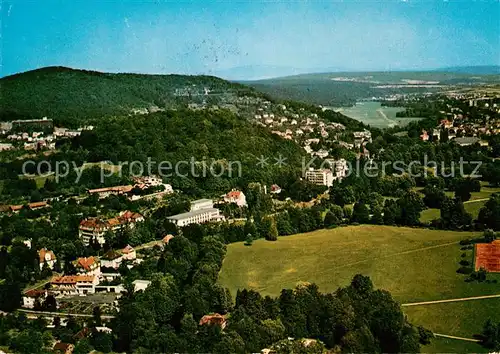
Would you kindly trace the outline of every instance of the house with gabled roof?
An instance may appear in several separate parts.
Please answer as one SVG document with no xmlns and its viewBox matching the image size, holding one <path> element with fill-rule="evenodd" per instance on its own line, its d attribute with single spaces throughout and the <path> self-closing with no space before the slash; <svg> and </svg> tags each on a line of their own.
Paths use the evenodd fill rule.
<svg viewBox="0 0 500 354">
<path fill-rule="evenodd" d="M 77 260 L 73 262 L 74 265 L 78 275 L 93 275 L 98 276 L 101 274 L 99 258 L 92 256 L 90 257 L 81 257 L 77 259 Z"/>
<path fill-rule="evenodd" d="M 101 266 L 107 268 L 109 268 L 118 269 L 121 264 L 123 260 L 123 255 L 112 249 L 108 251 L 101 257 Z"/>
<path fill-rule="evenodd" d="M 46 249 L 48 248 L 43 248 L 38 251 L 39 259 L 39 264 L 40 270 L 42 270 L 45 263 L 47 263 L 48 267 L 51 269 L 53 269 L 57 260 L 55 255 L 53 251 Z"/>
<path fill-rule="evenodd" d="M 235 189 L 233 189 L 224 196 L 224 202 L 227 203 L 231 203 L 235 204 L 240 207 L 242 207 L 247 206 L 246 199 L 246 198 L 243 192 Z"/>
<path fill-rule="evenodd" d="M 214 325 L 218 326 L 222 329 L 226 328 L 227 322 L 226 317 L 227 316 L 216 313 L 209 315 L 205 315 L 200 319 L 199 323 L 200 327 L 202 325 Z"/>
<path fill-rule="evenodd" d="M 132 246 L 128 245 L 126 247 L 121 250 L 122 255 L 123 259 L 128 260 L 135 260 L 136 258 L 136 252 L 134 248 Z"/>
</svg>

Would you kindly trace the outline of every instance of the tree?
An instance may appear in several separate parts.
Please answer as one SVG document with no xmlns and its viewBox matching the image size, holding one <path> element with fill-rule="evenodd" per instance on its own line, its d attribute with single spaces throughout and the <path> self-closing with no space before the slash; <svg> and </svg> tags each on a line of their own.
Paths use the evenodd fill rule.
<svg viewBox="0 0 500 354">
<path fill-rule="evenodd" d="M 483 336 L 483 345 L 487 348 L 495 350 L 500 350 L 500 321 L 497 325 L 489 318 L 484 325 L 482 334 Z"/>
<path fill-rule="evenodd" d="M 420 224 L 420 213 L 423 209 L 424 205 L 422 199 L 416 192 L 410 191 L 404 194 L 398 201 L 401 212 L 399 219 L 397 222 L 402 225 L 413 226 Z"/>
<path fill-rule="evenodd" d="M 267 319 L 261 322 L 261 337 L 265 345 L 269 345 L 278 341 L 285 337 L 285 328 L 283 324 L 280 319 L 275 320 Z"/>
<path fill-rule="evenodd" d="M 38 202 L 42 201 L 42 197 L 40 192 L 37 190 L 33 190 L 30 195 L 30 200 L 33 204 L 33 202 Z"/>
<path fill-rule="evenodd" d="M 370 220 L 370 215 L 368 207 L 361 201 L 358 201 L 354 206 L 352 215 L 351 220 L 352 222 L 356 222 L 362 224 L 368 223 Z"/>
<path fill-rule="evenodd" d="M 491 230 L 492 229 L 488 229 L 484 231 L 483 236 L 486 242 L 489 243 L 493 242 L 497 237 L 496 233 Z"/>
<path fill-rule="evenodd" d="M 383 211 L 384 215 L 383 216 L 384 224 L 387 225 L 394 225 L 400 219 L 401 211 L 400 207 L 397 201 L 390 199 L 385 200 L 385 205 Z"/>
<path fill-rule="evenodd" d="M 278 237 L 278 232 L 276 224 L 276 222 L 273 218 L 270 223 L 269 230 L 266 236 L 266 240 L 271 241 L 277 241 Z"/>
<path fill-rule="evenodd" d="M 93 309 L 93 318 L 94 326 L 102 326 L 102 321 L 101 317 L 102 313 L 100 306 L 95 306 Z"/>
<path fill-rule="evenodd" d="M 423 191 L 424 196 L 423 201 L 425 205 L 429 208 L 440 208 L 442 203 L 446 196 L 444 192 L 441 188 L 437 188 L 432 186 L 426 186 Z"/>
<path fill-rule="evenodd" d="M 447 197 L 442 203 L 440 211 L 441 214 L 440 223 L 443 228 L 450 229 L 459 229 L 469 225 L 472 223 L 472 216 L 466 212 L 464 206 L 462 202 L 459 198 L 452 199 Z"/>
<path fill-rule="evenodd" d="M 91 345 L 89 339 L 85 338 L 84 338 L 80 340 L 76 343 L 76 344 L 73 351 L 74 354 L 87 354 L 93 351 L 94 349 Z"/>
<path fill-rule="evenodd" d="M 335 186 L 331 189 L 330 194 L 330 198 L 333 198 L 333 202 L 338 205 L 342 207 L 347 204 L 352 204 L 355 200 L 355 194 L 353 188 L 350 186 L 344 187 L 336 186 Z"/>
<path fill-rule="evenodd" d="M 335 226 L 339 224 L 340 222 L 339 218 L 331 211 L 327 211 L 327 212 L 325 215 L 324 222 L 324 226 L 328 228 L 329 227 Z"/>
<path fill-rule="evenodd" d="M 44 261 L 40 275 L 42 279 L 44 279 L 48 278 L 52 276 L 52 270 L 46 261 Z"/>
<path fill-rule="evenodd" d="M 500 231 L 500 193 L 494 193 L 481 209 L 478 217 L 478 221 L 486 227 L 491 229 L 495 231 Z"/>
<path fill-rule="evenodd" d="M 253 238 L 251 234 L 248 234 L 245 241 L 245 245 L 247 246 L 251 246 L 253 242 Z"/>
</svg>

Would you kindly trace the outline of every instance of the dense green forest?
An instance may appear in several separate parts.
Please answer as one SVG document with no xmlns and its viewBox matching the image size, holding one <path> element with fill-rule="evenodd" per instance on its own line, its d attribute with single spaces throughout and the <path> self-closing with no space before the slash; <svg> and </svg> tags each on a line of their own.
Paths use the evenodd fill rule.
<svg viewBox="0 0 500 354">
<path fill-rule="evenodd" d="M 57 123 L 69 125 L 86 120 L 103 116 L 130 113 L 132 108 L 147 108 L 151 106 L 156 106 L 160 108 L 173 108 L 196 95 L 203 97 L 205 87 L 211 89 L 210 96 L 214 96 L 231 91 L 253 95 L 257 94 L 250 88 L 214 77 L 208 76 L 162 75 L 152 75 L 121 73 L 104 73 L 92 71 L 78 70 L 62 67 L 47 67 L 6 77 L 0 79 L 1 94 L 0 103 L 0 120 L 47 117 L 55 119 Z M 175 95 L 176 89 L 183 91 L 179 96 Z"/>
</svg>

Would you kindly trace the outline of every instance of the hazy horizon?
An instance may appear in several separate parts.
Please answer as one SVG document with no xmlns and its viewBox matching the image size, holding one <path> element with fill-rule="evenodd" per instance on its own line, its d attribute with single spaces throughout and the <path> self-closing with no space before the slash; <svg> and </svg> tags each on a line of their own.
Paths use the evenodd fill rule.
<svg viewBox="0 0 500 354">
<path fill-rule="evenodd" d="M 81 69 L 109 72 L 131 72 L 151 74 L 207 74 L 235 80 L 246 80 L 267 77 L 275 77 L 312 72 L 349 71 L 414 71 L 463 66 L 491 66 L 500 64 L 500 30 L 497 16 L 500 10 L 500 2 L 431 2 L 395 1 L 380 3 L 356 2 L 254 2 L 236 3 L 191 1 L 187 2 L 119 3 L 90 1 L 76 5 L 60 1 L 48 1 L 41 3 L 11 0 L 2 2 L 2 77 L 46 66 L 64 66 Z"/>
</svg>

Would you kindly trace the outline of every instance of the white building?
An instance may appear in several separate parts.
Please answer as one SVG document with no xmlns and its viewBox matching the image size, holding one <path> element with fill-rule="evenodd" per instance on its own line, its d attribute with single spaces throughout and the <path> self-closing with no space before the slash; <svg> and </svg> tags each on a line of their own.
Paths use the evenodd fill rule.
<svg viewBox="0 0 500 354">
<path fill-rule="evenodd" d="M 48 294 L 46 290 L 37 290 L 33 289 L 28 291 L 23 294 L 23 303 L 22 307 L 26 308 L 33 309 L 37 300 L 41 301 L 45 300 Z"/>
<path fill-rule="evenodd" d="M 97 276 L 89 275 L 67 275 L 69 276 L 54 277 L 51 281 L 51 291 L 58 295 L 82 295 L 91 294 L 95 293 L 95 288 L 99 283 L 99 279 Z"/>
<path fill-rule="evenodd" d="M 118 269 L 121 264 L 123 260 L 123 255 L 113 250 L 110 250 L 104 254 L 101 258 L 101 266 L 104 268 L 109 268 Z"/>
<path fill-rule="evenodd" d="M 305 179 L 314 184 L 327 186 L 329 187 L 333 185 L 334 177 L 332 171 L 328 169 L 320 169 L 316 170 L 312 168 L 309 169 L 309 170 L 305 172 Z"/>
<path fill-rule="evenodd" d="M 198 224 L 213 221 L 219 221 L 225 219 L 220 213 L 219 209 L 213 207 L 213 201 L 210 199 L 202 199 L 191 202 L 191 210 L 188 212 L 175 215 L 166 218 L 179 227 L 188 225 L 194 223 Z"/>
<path fill-rule="evenodd" d="M 333 170 L 334 180 L 341 180 L 346 177 L 349 169 L 347 163 L 348 162 L 344 159 L 335 160 L 329 159 L 330 160 L 326 160 L 332 169 Z"/>
<path fill-rule="evenodd" d="M 134 293 L 140 290 L 144 291 L 150 284 L 151 282 L 152 281 L 136 279 L 138 280 L 134 280 L 132 283 L 134 286 Z"/>
<path fill-rule="evenodd" d="M 224 196 L 224 202 L 227 203 L 233 203 L 237 205 L 239 207 L 243 207 L 247 206 L 246 198 L 243 192 L 234 189 L 228 193 Z"/>
</svg>

